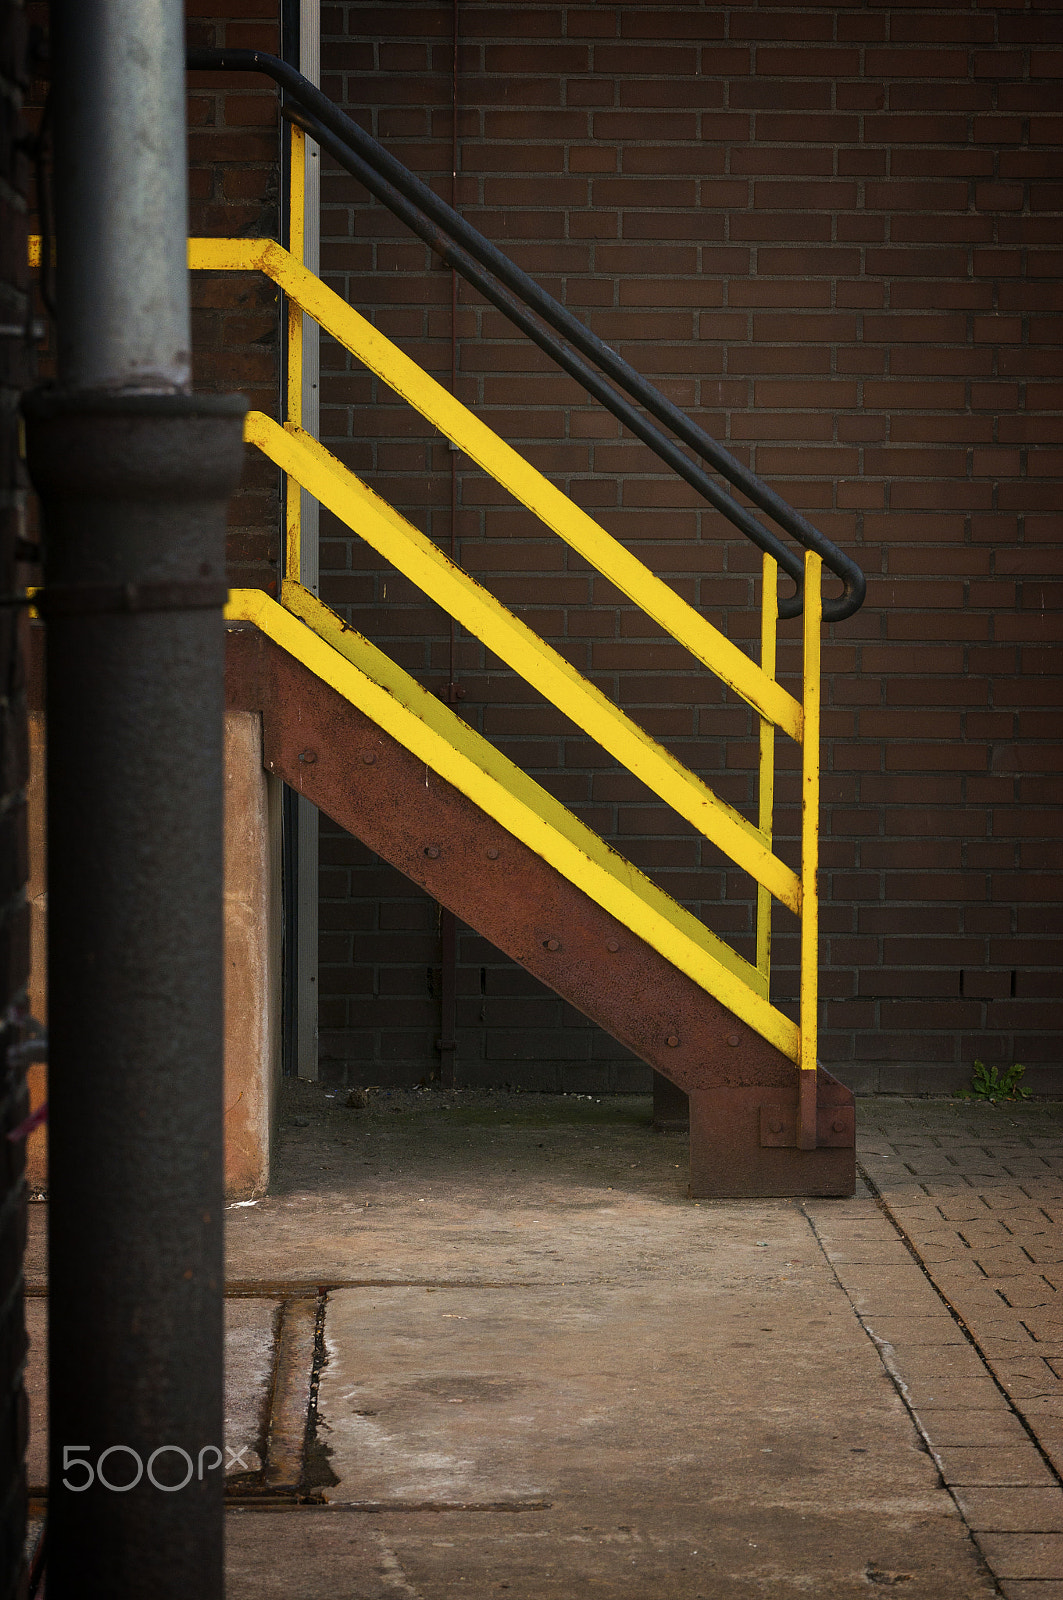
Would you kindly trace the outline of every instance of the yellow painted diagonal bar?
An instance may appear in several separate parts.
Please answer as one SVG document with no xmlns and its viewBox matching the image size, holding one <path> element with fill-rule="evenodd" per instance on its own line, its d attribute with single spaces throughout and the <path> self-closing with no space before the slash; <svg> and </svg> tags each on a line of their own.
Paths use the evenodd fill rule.
<svg viewBox="0 0 1063 1600">
<path fill-rule="evenodd" d="M 303 585 L 287 581 L 282 587 L 281 604 L 308 625 L 321 638 L 442 733 L 457 755 L 470 759 L 505 791 L 491 814 L 521 838 L 522 815 L 513 811 L 513 805 L 532 809 L 594 864 L 630 889 L 681 935 L 694 943 L 758 993 L 767 993 L 756 969 L 617 852 L 493 745 L 402 670 L 392 659 L 346 623 Z"/>
<path fill-rule="evenodd" d="M 284 430 L 260 412 L 248 413 L 244 436 L 303 486 L 505 662 L 677 812 L 787 906 L 800 913 L 800 879 L 766 847 L 758 830 L 652 739 L 543 640 L 444 555 L 436 545 L 358 479 L 320 443 L 300 430 Z"/>
<path fill-rule="evenodd" d="M 669 587 L 365 319 L 272 240 L 189 239 L 189 265 L 200 270 L 262 270 L 326 330 L 457 445 L 741 697 L 797 741 L 802 737 L 802 708 L 796 700 Z"/>
<path fill-rule="evenodd" d="M 259 590 L 234 590 L 225 614 L 228 621 L 250 621 L 489 814 L 789 1058 L 798 1061 L 800 1045 L 797 1027 L 758 993 L 757 972 L 587 828 L 577 818 L 381 652 L 298 585 L 286 584 L 284 607 Z"/>
</svg>

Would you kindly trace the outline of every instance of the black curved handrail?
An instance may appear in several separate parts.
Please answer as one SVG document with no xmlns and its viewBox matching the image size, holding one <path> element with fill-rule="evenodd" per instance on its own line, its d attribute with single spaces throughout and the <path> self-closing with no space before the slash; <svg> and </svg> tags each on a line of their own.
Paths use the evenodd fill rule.
<svg viewBox="0 0 1063 1600">
<path fill-rule="evenodd" d="M 284 108 L 285 117 L 302 127 L 440 255 L 585 388 L 623 420 L 628 427 L 763 550 L 775 555 L 783 568 L 799 585 L 804 575 L 801 560 L 779 543 L 754 517 L 721 489 L 658 428 L 624 403 L 613 388 L 580 356 L 562 346 L 529 312 L 521 300 L 480 267 L 466 251 L 441 235 L 426 216 L 369 166 L 357 153 L 346 149 L 317 119 L 298 109 Z"/>
<path fill-rule="evenodd" d="M 653 423 L 631 405 L 629 395 L 790 535 L 801 547 L 820 553 L 826 567 L 843 581 L 842 595 L 823 600 L 824 620 L 837 621 L 854 614 L 864 599 L 866 585 L 862 570 L 821 532 L 704 431 L 466 221 L 289 64 L 265 52 L 245 49 L 194 49 L 187 52 L 188 70 L 261 72 L 272 77 L 294 104 L 282 103 L 283 115 L 300 127 L 565 370 L 759 548 L 772 556 L 797 586 L 794 595 L 777 599 L 780 618 L 799 615 L 803 607 L 803 564 L 797 555 L 716 483 Z M 542 322 L 558 330 L 575 350 L 563 346 Z"/>
</svg>

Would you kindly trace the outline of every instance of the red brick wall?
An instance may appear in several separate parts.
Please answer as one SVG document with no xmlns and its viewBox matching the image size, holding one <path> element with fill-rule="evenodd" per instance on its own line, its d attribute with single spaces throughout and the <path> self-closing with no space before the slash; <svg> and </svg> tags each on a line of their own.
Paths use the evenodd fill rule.
<svg viewBox="0 0 1063 1600">
<path fill-rule="evenodd" d="M 23 1310 L 23 1254 L 26 1237 L 25 1145 L 3 1137 L 29 1113 L 24 1064 L 8 1052 L 21 1041 L 29 963 L 28 915 L 25 901 L 26 861 L 25 788 L 28 775 L 24 666 L 25 617 L 12 607 L 0 608 L 0 853 L 0 1123 L 0 1596 L 7 1600 L 26 1595 L 25 1539 L 27 1410 L 23 1381 L 26 1340 Z M 28 164 L 21 144 L 26 132 L 20 109 L 28 85 L 27 38 L 24 7 L 15 0 L 0 3 L 0 322 L 5 330 L 0 335 L 0 593 L 15 594 L 28 575 L 18 543 L 25 537 L 26 485 L 19 453 L 18 402 L 33 377 L 33 341 L 15 330 L 28 329 L 31 318 L 26 247 Z"/>
<path fill-rule="evenodd" d="M 1059 1065 L 1059 608 L 1061 73 L 1061 13 L 1005 5 L 491 5 L 461 0 L 459 202 L 471 219 L 859 559 L 869 575 L 869 602 L 857 617 L 832 629 L 825 647 L 823 1057 L 854 1085 L 958 1086 L 976 1058 L 1029 1064 L 1034 1084 Z M 461 291 L 458 392 L 738 640 L 752 639 L 753 553 L 467 290 Z M 746 719 L 666 640 L 462 460 L 458 533 L 462 559 L 736 805 L 753 800 Z M 349 840 L 326 840 L 323 1022 L 336 1073 L 419 1075 L 432 1057 L 439 955 L 433 909 Z M 465 713 L 723 933 L 749 946 L 749 889 L 550 711 L 496 670 L 476 644 L 458 640 Z M 345 0 L 322 7 L 324 86 L 416 170 L 450 195 L 451 5 L 382 6 Z M 330 281 L 439 376 L 449 376 L 450 277 L 345 176 L 325 179 L 323 264 Z M 570 1085 L 627 1081 L 621 1054 L 471 937 L 463 943 L 460 1068 L 528 1081 L 533 1056 Z M 438 437 L 328 349 L 323 432 L 338 452 L 444 543 L 449 541 L 449 456 Z M 447 625 L 335 524 L 325 547 L 325 594 L 430 685 L 448 676 Z M 794 931 L 780 918 L 776 987 L 784 1002 L 793 989 Z M 784 781 L 779 826 L 793 833 L 793 794 Z M 784 627 L 783 668 L 796 666 L 796 628 Z"/>
<path fill-rule="evenodd" d="M 195 73 L 188 77 L 190 231 L 204 236 L 278 236 L 280 188 L 280 137 L 279 94 L 271 79 L 257 74 Z M 272 282 L 258 275 L 196 272 L 192 278 L 194 386 L 204 392 L 243 392 L 255 408 L 277 417 L 280 378 L 279 295 Z M 267 587 L 276 583 L 280 524 L 279 475 L 269 462 L 249 447 L 241 492 L 230 502 L 227 576 L 232 586 Z M 201 48 L 256 48 L 280 54 L 279 0 L 227 0 L 223 10 L 216 0 L 185 0 L 188 45 Z"/>
</svg>

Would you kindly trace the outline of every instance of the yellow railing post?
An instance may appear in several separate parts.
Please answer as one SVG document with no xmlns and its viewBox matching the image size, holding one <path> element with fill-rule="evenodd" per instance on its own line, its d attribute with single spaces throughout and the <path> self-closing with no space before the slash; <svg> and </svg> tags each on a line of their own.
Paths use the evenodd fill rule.
<svg viewBox="0 0 1063 1600">
<path fill-rule="evenodd" d="M 265 272 L 317 324 L 419 412 L 540 519 L 760 713 L 768 716 L 795 741 L 801 738 L 801 704 L 777 682 L 767 678 L 749 656 L 604 529 L 352 307 L 271 240 L 190 239 L 188 256 L 193 269 Z"/>
<path fill-rule="evenodd" d="M 288 426 L 299 428 L 302 424 L 303 362 L 303 311 L 290 294 L 287 301 L 287 373 L 286 418 Z M 293 124 L 291 128 L 290 163 L 289 250 L 301 266 L 304 262 L 305 212 L 305 133 Z M 301 579 L 301 486 L 290 473 L 286 480 L 286 534 L 285 577 L 298 583 Z"/>
<path fill-rule="evenodd" d="M 822 558 L 811 550 L 805 554 L 805 589 L 803 651 L 803 700 L 801 877 L 802 885 L 800 1009 L 801 1048 L 798 1144 L 803 1150 L 816 1148 L 817 1051 L 818 1045 L 818 882 L 820 778 L 820 710 L 821 698 Z"/>
<path fill-rule="evenodd" d="M 457 715 L 301 585 L 286 582 L 279 603 L 260 590 L 232 590 L 225 614 L 228 622 L 251 621 L 295 659 L 388 732 L 436 774 L 463 793 L 689 977 L 796 1064 L 800 1053 L 797 1024 L 774 1008 L 756 991 L 756 970 L 686 910 L 627 861 Z"/>
<path fill-rule="evenodd" d="M 288 297 L 286 425 L 252 411 L 244 436 L 287 474 L 285 578 L 278 616 L 313 604 L 309 638 L 324 628 L 340 657 L 349 655 L 349 629 L 317 602 L 302 572 L 302 491 L 325 505 L 757 881 L 756 960 L 751 964 L 698 924 L 692 935 L 680 909 L 640 908 L 650 890 L 624 882 L 636 869 L 601 844 L 611 870 L 591 864 L 630 927 L 654 924 L 675 963 L 799 1067 L 798 1145 L 816 1147 L 818 956 L 818 848 L 822 560 L 806 555 L 802 704 L 777 679 L 777 562 L 764 556 L 759 665 L 723 634 L 306 268 L 306 137 L 292 128 L 289 252 L 269 239 L 190 239 L 189 264 L 194 270 L 263 271 Z M 304 314 L 318 324 L 456 444 L 750 705 L 759 722 L 758 825 L 728 805 L 552 649 L 304 430 Z M 802 745 L 802 859 L 798 875 L 772 850 L 776 728 Z M 773 896 L 802 917 L 799 1027 L 769 1003 Z M 572 854 L 553 823 L 544 834 L 551 851 Z M 435 765 L 449 780 L 460 750 Z M 416 720 L 402 737 L 415 749 Z"/>
<path fill-rule="evenodd" d="M 672 807 L 796 913 L 801 911 L 801 878 L 766 847 L 754 825 L 697 778 L 539 636 L 438 549 L 435 543 L 372 491 L 319 442 L 300 430 L 284 430 L 262 413 L 249 412 L 244 436 L 310 493 L 506 663 Z M 760 672 L 745 656 L 749 669 Z"/>
<path fill-rule="evenodd" d="M 762 561 L 761 639 L 760 665 L 763 672 L 774 680 L 776 671 L 777 613 L 777 562 L 765 552 Z M 758 826 L 767 847 L 771 849 L 773 824 L 775 723 L 762 716 L 760 720 Z M 766 995 L 770 982 L 772 896 L 764 885 L 758 883 L 757 896 L 756 946 L 756 965 L 764 980 Z"/>
</svg>

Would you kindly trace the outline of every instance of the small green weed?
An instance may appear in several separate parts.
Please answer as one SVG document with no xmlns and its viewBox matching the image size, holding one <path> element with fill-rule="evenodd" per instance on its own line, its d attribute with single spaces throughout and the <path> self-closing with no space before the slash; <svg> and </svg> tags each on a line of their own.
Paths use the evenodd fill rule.
<svg viewBox="0 0 1063 1600">
<path fill-rule="evenodd" d="M 971 1088 L 957 1092 L 959 1098 L 987 1101 L 995 1104 L 999 1100 L 1029 1099 L 1030 1091 L 1020 1085 L 1020 1081 L 1025 1072 L 1025 1065 L 1017 1063 L 1006 1069 L 1000 1070 L 993 1066 L 986 1067 L 983 1062 L 975 1060 Z"/>
</svg>

